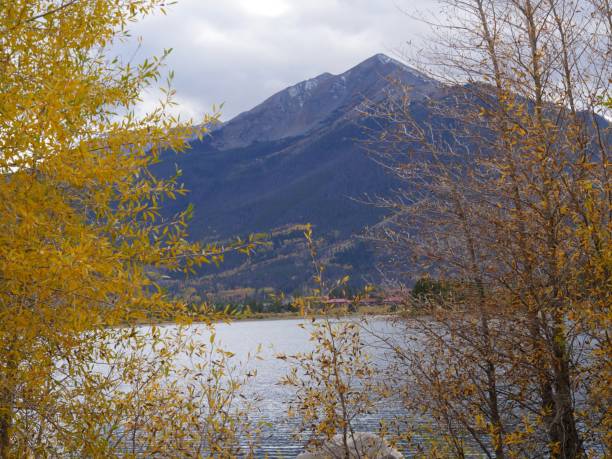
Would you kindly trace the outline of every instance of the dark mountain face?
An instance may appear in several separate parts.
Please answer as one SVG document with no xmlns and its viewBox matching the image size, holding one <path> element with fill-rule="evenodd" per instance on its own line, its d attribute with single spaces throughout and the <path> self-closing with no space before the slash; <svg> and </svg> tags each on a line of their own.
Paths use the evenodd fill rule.
<svg viewBox="0 0 612 459">
<path fill-rule="evenodd" d="M 221 241 L 253 233 L 270 233 L 272 244 L 248 260 L 230 258 L 219 268 L 205 269 L 186 283 L 200 294 L 209 293 L 221 297 L 237 292 L 249 295 L 253 290 L 274 289 L 290 293 L 307 285 L 312 275 L 301 224 L 313 224 L 315 238 L 319 241 L 321 258 L 328 266 L 329 276 L 349 274 L 354 284 L 377 281 L 375 266 L 376 252 L 359 238 L 367 227 L 375 224 L 383 218 L 381 211 L 361 202 L 369 196 L 389 195 L 398 184 L 365 153 L 362 144 L 365 139 L 364 119 L 357 108 L 366 101 L 379 101 L 395 88 L 393 80 L 412 85 L 414 99 L 428 94 L 438 86 L 434 81 L 383 55 L 377 55 L 340 75 L 324 74 L 281 91 L 251 110 L 222 125 L 203 141 L 193 141 L 191 153 L 178 156 L 170 155 L 158 166 L 157 175 L 166 176 L 175 171 L 175 163 L 183 173 L 182 180 L 191 193 L 169 204 L 168 212 L 176 212 L 192 202 L 196 212 L 189 228 L 194 240 Z"/>
</svg>

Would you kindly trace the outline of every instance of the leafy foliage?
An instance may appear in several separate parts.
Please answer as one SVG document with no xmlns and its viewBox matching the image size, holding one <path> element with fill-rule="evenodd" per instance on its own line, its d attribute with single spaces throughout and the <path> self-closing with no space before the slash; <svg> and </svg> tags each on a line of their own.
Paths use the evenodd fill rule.
<svg viewBox="0 0 612 459">
<path fill-rule="evenodd" d="M 278 355 L 279 359 L 287 361 L 291 366 L 289 374 L 282 378 L 280 383 L 295 389 L 295 397 L 289 408 L 289 415 L 300 417 L 300 433 L 309 433 L 308 447 L 319 446 L 339 435 L 343 457 L 352 457 L 350 444 L 356 443 L 356 435 L 354 424 L 357 417 L 375 411 L 377 402 L 387 394 L 383 383 L 376 378 L 376 367 L 370 359 L 361 337 L 359 324 L 350 320 L 342 319 L 339 314 L 350 312 L 350 309 L 337 309 L 329 301 L 331 293 L 340 289 L 348 283 L 347 276 L 329 286 L 324 278 L 325 266 L 318 258 L 312 235 L 312 230 L 309 226 L 304 233 L 308 244 L 315 273 L 313 295 L 296 298 L 294 306 L 300 309 L 304 314 L 315 313 L 321 317 L 299 326 L 309 330 L 310 340 L 315 346 L 311 352 L 302 352 L 291 355 Z M 359 303 L 360 297 L 353 297 L 352 302 Z"/>
<path fill-rule="evenodd" d="M 158 85 L 167 52 L 134 65 L 109 54 L 113 44 L 128 37 L 128 25 L 145 15 L 165 11 L 163 0 L 99 0 L 95 1 L 18 0 L 0 3 L 0 214 L 0 457 L 105 457 L 134 455 L 126 450 L 112 448 L 114 433 L 138 428 L 138 442 L 145 450 L 166 455 L 191 432 L 188 428 L 199 407 L 182 403 L 184 395 L 195 401 L 197 392 L 162 382 L 171 375 L 170 358 L 185 341 L 179 339 L 165 343 L 152 331 L 144 334 L 152 340 L 157 359 L 141 356 L 143 332 L 122 325 L 173 317 L 189 318 L 183 302 L 169 300 L 156 283 L 164 270 L 190 272 L 199 264 L 220 262 L 227 251 L 251 251 L 254 241 L 240 241 L 233 246 L 200 245 L 187 242 L 186 225 L 191 209 L 180 211 L 172 218 L 160 218 L 162 204 L 186 193 L 175 176 L 161 181 L 149 171 L 162 150 L 185 151 L 189 137 L 202 136 L 217 114 L 203 118 L 198 129 L 172 115 L 174 91 L 170 88 L 171 72 L 161 89 L 159 105 L 148 113 L 136 115 L 142 92 Z M 91 371 L 98 364 L 109 365 L 130 387 L 122 393 L 117 379 Z M 215 318 L 203 304 L 197 314 L 209 320 Z M 212 381 L 222 381 L 221 375 L 213 373 Z M 221 421 L 219 429 L 234 430 Z"/>
<path fill-rule="evenodd" d="M 409 255 L 417 275 L 434 271 L 442 278 L 462 279 L 459 295 L 452 295 L 435 304 L 418 295 L 413 301 L 430 313 L 426 320 L 412 318 L 406 321 L 406 334 L 422 338 L 415 352 L 412 338 L 397 353 L 404 370 L 407 406 L 432 417 L 453 457 L 464 457 L 474 443 L 487 457 L 539 457 L 568 458 L 609 456 L 610 446 L 610 411 L 605 400 L 610 398 L 610 272 L 611 225 L 609 159 L 611 137 L 608 108 L 601 103 L 610 98 L 610 3 L 598 0 L 515 0 L 504 2 L 481 0 L 442 0 L 444 14 L 432 44 L 428 69 L 450 84 L 440 89 L 446 96 L 437 100 L 413 100 L 409 87 L 398 90 L 400 96 L 372 109 L 388 128 L 380 140 L 385 145 L 378 157 L 407 184 L 398 198 L 380 203 L 394 213 L 379 235 L 399 253 Z M 417 194 L 411 192 L 415 182 L 421 187 Z M 425 112 L 431 114 L 425 119 L 416 115 Z"/>
</svg>

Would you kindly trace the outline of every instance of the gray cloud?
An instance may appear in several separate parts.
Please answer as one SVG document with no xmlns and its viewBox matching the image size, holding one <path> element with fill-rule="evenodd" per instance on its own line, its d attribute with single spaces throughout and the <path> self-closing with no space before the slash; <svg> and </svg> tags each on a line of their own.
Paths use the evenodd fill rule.
<svg viewBox="0 0 612 459">
<path fill-rule="evenodd" d="M 132 28 L 132 37 L 142 36 L 143 44 L 136 55 L 136 60 L 159 53 L 165 48 L 174 48 L 167 65 L 176 72 L 174 83 L 181 114 L 197 117 L 210 110 L 213 104 L 224 103 L 223 119 L 229 119 L 244 110 L 251 108 L 281 89 L 324 72 L 340 73 L 376 53 L 383 52 L 392 55 L 404 47 L 407 41 L 418 43 L 424 27 L 400 10 L 414 11 L 432 6 L 433 0 L 180 0 L 178 4 L 168 8 L 168 14 L 149 17 Z M 130 57 L 136 49 L 135 39 L 120 46 L 119 53 Z M 145 94 L 145 102 L 154 98 L 154 94 Z"/>
</svg>

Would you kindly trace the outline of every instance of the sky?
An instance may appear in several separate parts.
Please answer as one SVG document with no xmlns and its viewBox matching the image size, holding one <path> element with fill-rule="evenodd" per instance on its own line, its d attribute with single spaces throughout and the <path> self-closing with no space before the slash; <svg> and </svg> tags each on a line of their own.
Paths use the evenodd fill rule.
<svg viewBox="0 0 612 459">
<path fill-rule="evenodd" d="M 162 52 L 163 48 L 174 48 L 167 65 L 175 72 L 173 85 L 177 92 L 178 112 L 183 116 L 200 120 L 204 113 L 210 113 L 213 105 L 223 104 L 222 119 L 226 121 L 241 112 L 251 108 L 282 89 L 325 72 L 340 73 L 377 53 L 384 53 L 396 58 L 408 52 L 416 52 L 426 33 L 426 27 L 410 16 L 431 9 L 435 0 L 179 0 L 177 4 L 170 6 L 165 16 L 160 14 L 148 17 L 131 28 L 132 39 L 118 46 L 118 54 L 137 61 Z M 152 106 L 158 96 L 153 92 L 146 92 L 142 110 Z M 142 45 L 138 46 L 138 38 L 142 38 Z"/>
</svg>

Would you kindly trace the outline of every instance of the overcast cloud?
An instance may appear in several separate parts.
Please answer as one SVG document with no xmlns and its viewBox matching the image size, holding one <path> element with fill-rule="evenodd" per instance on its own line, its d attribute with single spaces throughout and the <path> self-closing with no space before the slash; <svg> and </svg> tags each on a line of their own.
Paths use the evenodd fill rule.
<svg viewBox="0 0 612 459">
<path fill-rule="evenodd" d="M 225 103 L 222 118 L 226 120 L 254 106 L 281 89 L 324 72 L 340 73 L 374 54 L 382 52 L 394 56 L 410 42 L 417 47 L 424 30 L 423 26 L 405 14 L 400 10 L 422 10 L 433 4 L 433 0 L 180 0 L 178 4 L 170 7 L 166 16 L 158 15 L 147 18 L 132 28 L 132 35 L 143 39 L 143 47 L 137 52 L 136 61 L 152 54 L 159 54 L 163 48 L 174 48 L 168 64 L 176 73 L 174 82 L 181 114 L 198 118 L 210 110 L 213 104 Z M 120 53 L 125 56 L 132 56 L 137 47 L 135 41 L 121 45 Z M 149 94 L 144 97 L 152 103 L 155 95 Z"/>
</svg>

